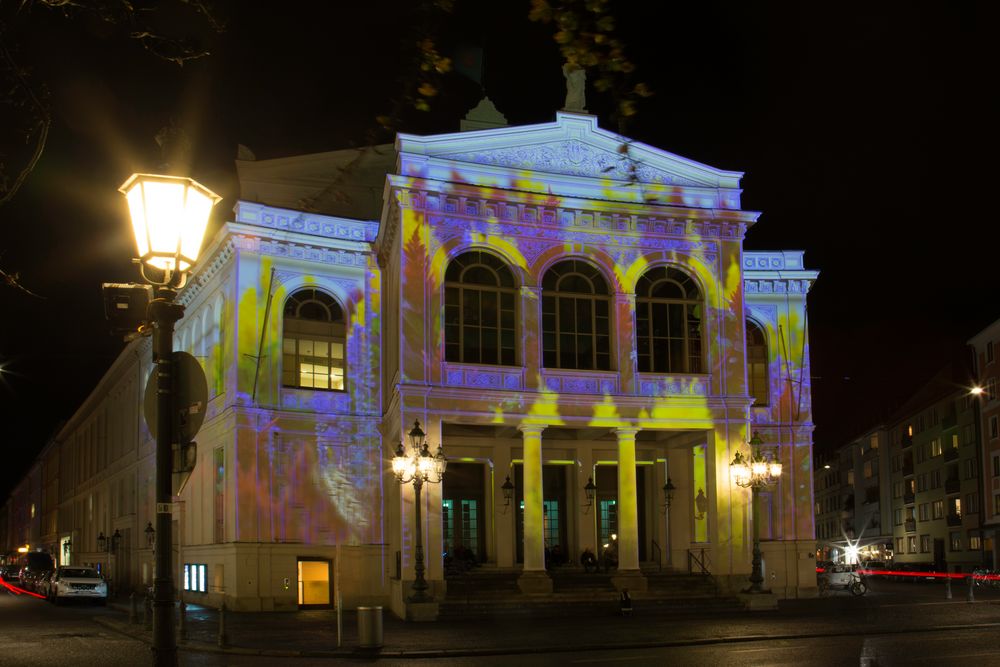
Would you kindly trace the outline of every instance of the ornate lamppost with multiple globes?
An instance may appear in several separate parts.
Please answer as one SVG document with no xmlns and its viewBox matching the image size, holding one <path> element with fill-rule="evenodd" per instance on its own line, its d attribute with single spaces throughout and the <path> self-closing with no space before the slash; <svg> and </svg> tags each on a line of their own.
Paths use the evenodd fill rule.
<svg viewBox="0 0 1000 667">
<path fill-rule="evenodd" d="M 155 532 L 166 546 L 171 544 L 172 459 L 176 436 L 174 425 L 173 337 L 175 324 L 184 315 L 184 307 L 174 302 L 199 254 L 211 211 L 222 198 L 193 180 L 183 177 L 134 173 L 119 189 L 127 200 L 138 252 L 138 262 L 143 279 L 154 286 L 156 293 L 148 308 L 147 322 L 152 326 L 153 361 L 156 365 L 155 500 Z M 174 591 L 170 548 L 162 548 L 155 551 L 153 618 L 153 643 L 154 665 L 177 665 L 177 651 L 173 615 Z"/>
<path fill-rule="evenodd" d="M 392 460 L 392 469 L 400 484 L 404 485 L 412 482 L 415 495 L 415 523 L 416 527 L 415 554 L 415 577 L 409 602 L 418 603 L 428 602 L 432 600 L 426 593 L 428 586 L 424 576 L 424 559 L 422 539 L 421 510 L 421 490 L 424 483 L 441 483 L 448 463 L 439 444 L 436 455 L 431 455 L 424 433 L 420 427 L 419 421 L 415 419 L 414 426 L 408 434 L 410 445 L 408 450 L 400 443 Z"/>
<path fill-rule="evenodd" d="M 773 453 L 763 453 L 761 449 L 763 442 L 758 433 L 754 433 L 749 443 L 751 449 L 750 456 L 746 457 L 738 450 L 730 466 L 731 475 L 735 483 L 742 488 L 750 488 L 752 492 L 753 550 L 752 570 L 750 578 L 750 587 L 743 592 L 747 593 L 767 593 L 762 587 L 763 581 L 759 528 L 759 491 L 777 482 L 782 472 L 782 464 L 775 459 Z"/>
</svg>

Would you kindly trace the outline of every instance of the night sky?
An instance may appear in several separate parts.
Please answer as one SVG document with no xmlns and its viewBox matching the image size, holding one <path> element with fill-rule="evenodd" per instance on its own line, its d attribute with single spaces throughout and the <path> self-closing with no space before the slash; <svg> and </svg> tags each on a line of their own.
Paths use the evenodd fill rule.
<svg viewBox="0 0 1000 667">
<path fill-rule="evenodd" d="M 764 212 L 745 240 L 746 249 L 804 249 L 807 266 L 822 272 L 809 300 L 816 448 L 836 447 L 883 416 L 977 331 L 1000 316 L 996 278 L 998 233 L 991 205 L 997 156 L 996 49 L 985 37 L 986 18 L 962 3 L 938 3 L 936 9 L 878 8 L 876 3 L 636 3 L 618 2 L 619 32 L 641 78 L 655 90 L 627 132 L 635 139 L 719 168 L 745 171 L 743 208 Z M 54 122 L 46 153 L 15 201 L 0 209 L 0 266 L 45 299 L 0 286 L 0 441 L 4 450 L 0 494 L 2 500 L 57 428 L 78 407 L 124 345 L 106 332 L 99 283 L 140 280 L 130 261 L 134 248 L 123 199 L 115 190 L 130 173 L 157 167 L 156 132 L 173 119 L 189 133 L 196 147 L 191 175 L 225 196 L 210 234 L 231 211 L 237 192 L 234 162 L 237 144 L 249 146 L 260 160 L 363 145 L 377 115 L 387 112 L 412 64 L 400 46 L 412 42 L 412 2 L 329 3 L 289 1 L 267 5 L 231 2 L 216 4 L 228 30 L 217 37 L 192 22 L 214 54 L 181 68 L 150 56 L 115 28 L 94 20 L 66 20 L 36 6 L 15 22 L 16 53 L 51 90 Z M 457 0 L 455 13 L 440 30 L 442 52 L 463 42 L 486 45 L 486 91 L 512 125 L 552 121 L 566 92 L 550 27 L 527 22 L 528 3 Z M 403 131 L 418 133 L 450 132 L 481 96 L 477 84 L 452 73 L 430 113 L 406 113 Z M 609 130 L 608 102 L 589 90 L 588 107 Z"/>
</svg>

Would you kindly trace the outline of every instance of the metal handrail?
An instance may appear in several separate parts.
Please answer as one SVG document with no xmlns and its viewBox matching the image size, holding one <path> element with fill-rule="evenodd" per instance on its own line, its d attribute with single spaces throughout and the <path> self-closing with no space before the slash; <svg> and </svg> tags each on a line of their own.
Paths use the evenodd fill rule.
<svg viewBox="0 0 1000 667">
<path fill-rule="evenodd" d="M 658 570 L 662 571 L 663 567 L 662 560 L 662 556 L 663 556 L 661 548 L 655 540 L 652 540 L 652 550 L 656 561 L 658 566 Z"/>
<path fill-rule="evenodd" d="M 697 550 L 693 549 L 687 549 L 688 557 L 688 568 L 689 572 L 694 572 L 693 564 L 697 564 L 700 570 L 700 574 L 705 575 L 709 575 L 710 573 L 708 560 L 704 547 Z"/>
</svg>

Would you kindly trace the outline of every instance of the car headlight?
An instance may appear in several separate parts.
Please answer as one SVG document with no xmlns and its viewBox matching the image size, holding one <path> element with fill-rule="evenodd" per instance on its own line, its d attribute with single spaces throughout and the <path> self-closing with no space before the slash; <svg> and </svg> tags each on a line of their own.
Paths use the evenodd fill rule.
<svg viewBox="0 0 1000 667">
<path fill-rule="evenodd" d="M 106 594 L 107 590 L 107 584 L 103 582 L 96 585 L 96 591 L 103 594 Z"/>
</svg>

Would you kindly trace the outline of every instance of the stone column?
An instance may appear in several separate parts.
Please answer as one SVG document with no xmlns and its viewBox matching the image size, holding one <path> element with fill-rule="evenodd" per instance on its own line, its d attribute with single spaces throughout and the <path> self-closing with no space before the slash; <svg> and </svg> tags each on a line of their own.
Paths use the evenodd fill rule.
<svg viewBox="0 0 1000 667">
<path fill-rule="evenodd" d="M 615 430 L 618 441 L 618 573 L 613 581 L 618 589 L 645 590 L 645 580 L 639 570 L 638 523 L 635 439 L 638 429 L 630 428 L 620 428 Z"/>
<path fill-rule="evenodd" d="M 552 588 L 551 580 L 545 572 L 544 551 L 542 461 L 542 432 L 546 426 L 533 424 L 523 424 L 519 426 L 523 438 L 523 478 L 524 518 L 523 573 L 518 582 L 521 590 L 526 593 L 550 593 Z"/>
</svg>

